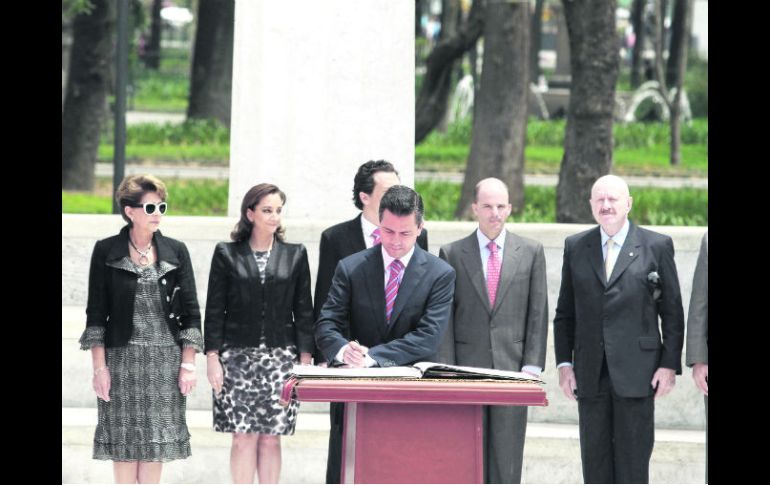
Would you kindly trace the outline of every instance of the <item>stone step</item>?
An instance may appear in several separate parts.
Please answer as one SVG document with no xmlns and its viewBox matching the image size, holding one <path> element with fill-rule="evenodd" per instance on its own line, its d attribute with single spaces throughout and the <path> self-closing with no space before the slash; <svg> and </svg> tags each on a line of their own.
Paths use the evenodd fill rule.
<svg viewBox="0 0 770 485">
<path fill-rule="evenodd" d="M 523 483 L 582 483 L 577 425 L 570 424 L 528 423 L 524 456 Z M 187 419 L 191 434 L 192 457 L 165 464 L 162 479 L 163 483 L 230 483 L 229 460 L 230 436 L 211 430 L 211 412 L 188 410 Z M 304 403 L 299 414 L 295 435 L 282 437 L 282 483 L 324 483 L 329 423 L 327 414 L 305 412 Z M 97 419 L 95 408 L 62 408 L 62 483 L 109 483 L 113 481 L 111 462 L 91 459 L 93 434 Z M 650 469 L 650 483 L 704 483 L 705 439 L 703 432 L 658 429 Z"/>
</svg>

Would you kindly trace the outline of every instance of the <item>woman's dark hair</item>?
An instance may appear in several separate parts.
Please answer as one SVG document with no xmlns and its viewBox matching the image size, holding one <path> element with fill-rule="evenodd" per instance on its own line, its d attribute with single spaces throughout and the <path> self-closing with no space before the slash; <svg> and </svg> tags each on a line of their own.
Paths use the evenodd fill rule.
<svg viewBox="0 0 770 485">
<path fill-rule="evenodd" d="M 126 214 L 124 208 L 128 206 L 135 206 L 139 205 L 141 199 L 148 193 L 157 193 L 161 200 L 165 202 L 167 195 L 167 190 L 165 184 L 159 179 L 153 175 L 146 174 L 142 175 L 131 175 L 124 177 L 117 189 L 115 195 L 115 199 L 120 209 L 120 213 L 124 220 L 131 226 L 133 224 Z"/>
<path fill-rule="evenodd" d="M 253 226 L 252 222 L 247 219 L 247 209 L 255 210 L 255 208 L 265 196 L 278 193 L 284 205 L 286 202 L 286 195 L 275 185 L 267 183 L 262 183 L 251 188 L 245 195 L 242 201 L 240 213 L 241 213 L 240 219 L 234 228 L 230 235 L 232 240 L 238 242 L 249 239 Z M 275 234 L 279 241 L 284 241 L 284 237 L 285 229 L 280 224 Z"/>
</svg>

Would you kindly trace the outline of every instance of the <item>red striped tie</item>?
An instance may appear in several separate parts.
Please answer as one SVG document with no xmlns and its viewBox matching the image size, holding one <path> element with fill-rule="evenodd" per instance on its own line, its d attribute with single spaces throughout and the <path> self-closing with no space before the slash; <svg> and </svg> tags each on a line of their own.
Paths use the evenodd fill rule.
<svg viewBox="0 0 770 485">
<path fill-rule="evenodd" d="M 501 266 L 499 257 L 497 244 L 493 241 L 490 241 L 488 245 L 490 252 L 487 269 L 487 286 L 490 304 L 490 308 L 494 307 L 500 274 L 500 268 Z"/>
<path fill-rule="evenodd" d="M 399 285 L 399 274 L 403 268 L 403 264 L 400 260 L 396 259 L 389 266 L 390 271 L 389 278 L 385 291 L 386 313 L 386 323 L 390 325 L 390 318 L 394 305 L 395 300 L 397 296 Z"/>
</svg>

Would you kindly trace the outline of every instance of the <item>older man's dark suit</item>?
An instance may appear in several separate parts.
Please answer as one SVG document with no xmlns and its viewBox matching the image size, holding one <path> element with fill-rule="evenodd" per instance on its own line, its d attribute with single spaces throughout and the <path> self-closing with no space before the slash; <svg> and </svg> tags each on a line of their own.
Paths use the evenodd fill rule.
<svg viewBox="0 0 770 485">
<path fill-rule="evenodd" d="M 321 236 L 319 252 L 319 260 L 314 297 L 314 319 L 317 320 L 328 295 L 335 269 L 339 261 L 348 256 L 366 249 L 366 244 L 363 237 L 361 219 L 364 215 L 360 214 L 353 219 L 335 225 L 324 230 Z M 330 433 L 329 450 L 327 466 L 327 483 L 339 483 L 341 467 L 341 434 Z M 330 421 L 332 428 L 342 426 L 344 406 L 340 403 L 330 403 Z M 427 252 L 428 248 L 428 239 L 427 230 L 423 228 L 416 244 Z M 314 357 L 317 363 L 325 360 L 319 351 Z"/>
<path fill-rule="evenodd" d="M 629 231 L 608 283 L 604 274 L 604 265 L 599 227 L 567 238 L 565 244 L 561 285 L 554 324 L 556 362 L 574 362 L 579 410 L 581 450 L 585 483 L 644 483 L 648 481 L 649 462 L 654 440 L 654 390 L 651 385 L 653 375 L 659 367 L 672 369 L 681 375 L 681 355 L 684 333 L 684 319 L 672 238 L 629 223 Z M 660 293 L 655 300 L 655 287 L 647 278 L 651 272 L 658 272 Z M 619 418 L 612 422 L 613 410 Z M 617 440 L 612 444 L 613 433 Z"/>
</svg>

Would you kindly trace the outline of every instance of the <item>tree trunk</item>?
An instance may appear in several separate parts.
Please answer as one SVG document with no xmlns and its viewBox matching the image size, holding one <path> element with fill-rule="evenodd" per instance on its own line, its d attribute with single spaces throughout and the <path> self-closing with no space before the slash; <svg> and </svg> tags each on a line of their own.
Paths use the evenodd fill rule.
<svg viewBox="0 0 770 485">
<path fill-rule="evenodd" d="M 460 0 L 442 0 L 440 40 L 450 39 L 457 35 L 459 29 L 460 7 Z M 449 90 L 446 101 L 447 103 L 444 113 L 436 128 L 441 132 L 446 132 L 449 121 L 450 108 L 452 89 L 458 82 L 460 78 L 461 69 L 457 62 L 452 62 L 454 69 L 450 69 L 449 82 Z"/>
<path fill-rule="evenodd" d="M 496 177 L 505 182 L 508 187 L 514 214 L 521 213 L 524 203 L 524 149 L 526 138 L 529 57 L 530 17 L 528 3 L 490 2 L 486 8 L 484 34 L 484 50 L 480 92 L 476 104 L 470 152 L 466 168 L 462 192 L 455 215 L 459 218 L 471 218 L 474 187 L 483 178 Z"/>
<path fill-rule="evenodd" d="M 681 49 L 682 42 L 689 44 L 688 7 L 688 0 L 674 0 L 672 19 L 670 30 L 669 53 L 666 65 L 666 82 L 667 86 L 675 86 L 681 54 L 686 56 L 687 52 Z"/>
<path fill-rule="evenodd" d="M 467 53 L 469 64 L 471 68 L 470 70 L 473 83 L 473 105 L 472 116 L 475 116 L 476 100 L 478 99 L 480 86 L 480 73 L 478 67 L 478 38 L 477 41 L 469 48 Z"/>
<path fill-rule="evenodd" d="M 153 0 L 151 8 L 151 16 L 150 37 L 145 47 L 144 54 L 144 60 L 146 68 L 156 70 L 160 68 L 161 42 L 162 22 L 160 13 L 162 5 L 162 0 Z"/>
<path fill-rule="evenodd" d="M 556 49 L 556 63 L 555 72 L 552 77 L 562 84 L 566 86 L 571 78 L 570 42 L 568 28 L 566 20 L 566 14 L 563 7 L 558 4 L 553 4 L 551 8 L 555 18 L 557 26 Z"/>
<path fill-rule="evenodd" d="M 675 9 L 675 21 L 676 19 L 676 11 L 681 9 L 680 16 L 681 16 L 680 25 L 676 28 L 680 29 L 680 39 L 675 45 L 673 35 L 669 58 L 675 58 L 677 63 L 673 68 L 674 72 L 673 84 L 676 89 L 675 95 L 670 107 L 670 131 L 671 135 L 670 146 L 670 165 L 681 165 L 681 97 L 686 69 L 689 42 L 692 20 L 693 4 L 692 0 L 676 0 Z"/>
<path fill-rule="evenodd" d="M 191 72 L 190 91 L 187 114 L 187 119 L 218 119 L 230 127 L 233 56 L 234 26 L 234 0 L 201 0 L 199 6 Z"/>
<path fill-rule="evenodd" d="M 642 55 L 644 49 L 645 37 L 644 12 L 645 0 L 633 0 L 631 15 L 631 21 L 634 33 L 635 41 L 632 52 L 631 73 L 630 81 L 632 88 L 637 88 L 641 83 Z"/>
<path fill-rule="evenodd" d="M 422 36 L 421 20 L 422 12 L 422 0 L 415 0 L 415 38 L 418 38 Z"/>
<path fill-rule="evenodd" d="M 420 143 L 433 129 L 441 120 L 447 108 L 447 102 L 451 89 L 451 75 L 454 61 L 462 56 L 464 52 L 473 47 L 483 31 L 484 18 L 484 2 L 480 0 L 475 0 L 472 5 L 467 24 L 455 37 L 439 41 L 426 59 L 426 71 L 416 100 L 415 119 L 415 144 Z"/>
<path fill-rule="evenodd" d="M 530 58 L 530 82 L 537 84 L 541 73 L 539 65 L 539 53 L 541 49 L 542 31 L 542 17 L 545 0 L 536 0 L 535 7 L 531 22 L 531 32 L 530 37 L 531 41 Z"/>
<path fill-rule="evenodd" d="M 75 18 L 73 26 L 73 39 L 67 83 L 67 92 L 62 113 L 62 188 L 69 190 L 92 190 L 94 183 L 94 172 L 101 129 L 106 113 L 105 107 L 107 94 L 110 87 L 110 69 L 113 59 L 113 46 L 116 23 L 116 9 L 114 0 L 92 0 L 93 10 L 89 13 L 81 13 Z"/>
<path fill-rule="evenodd" d="M 440 18 L 441 28 L 439 35 L 440 40 L 450 39 L 456 35 L 459 28 L 460 0 L 442 0 L 442 10 Z"/>
<path fill-rule="evenodd" d="M 663 54 L 664 48 L 664 30 L 665 8 L 663 0 L 653 0 L 653 31 L 654 35 L 653 39 L 654 55 L 654 79 L 658 81 L 660 91 L 670 110 L 670 101 L 668 97 L 668 87 L 665 79 Z"/>
<path fill-rule="evenodd" d="M 62 16 L 62 98 L 61 100 L 63 113 L 64 103 L 66 95 L 67 80 L 69 68 L 70 57 L 73 39 L 72 40 L 73 19 L 63 13 Z"/>
<path fill-rule="evenodd" d="M 619 64 L 615 26 L 616 0 L 563 1 L 570 39 L 572 80 L 565 133 L 565 148 L 557 188 L 557 223 L 588 223 L 593 221 L 589 203 L 591 186 L 598 177 L 609 173 L 612 161 L 613 138 L 612 133 L 614 100 Z"/>
</svg>

